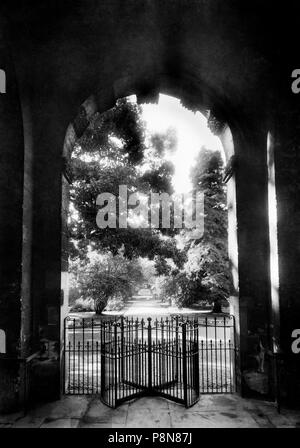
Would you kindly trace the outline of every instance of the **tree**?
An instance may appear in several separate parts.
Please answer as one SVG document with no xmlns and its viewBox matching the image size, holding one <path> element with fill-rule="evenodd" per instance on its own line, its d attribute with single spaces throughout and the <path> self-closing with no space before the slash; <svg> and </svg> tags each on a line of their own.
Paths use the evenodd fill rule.
<svg viewBox="0 0 300 448">
<path fill-rule="evenodd" d="M 228 255 L 227 229 L 228 223 L 226 192 L 222 179 L 224 166 L 222 157 L 219 151 L 210 151 L 203 146 L 200 151 L 195 165 L 192 171 L 191 176 L 194 188 L 204 193 L 204 211 L 205 215 L 204 228 L 204 234 L 200 241 L 194 241 L 190 248 L 193 250 L 198 268 L 193 268 L 189 263 L 189 269 L 194 273 L 198 273 L 202 279 L 202 285 L 205 287 L 207 299 L 213 302 L 218 302 L 229 296 L 232 288 L 232 283 Z M 195 266 L 195 259 L 193 263 Z"/>
<path fill-rule="evenodd" d="M 90 254 L 84 262 L 78 259 L 71 264 L 71 273 L 73 278 L 72 282 L 74 287 L 78 290 L 79 296 L 85 300 L 94 300 L 96 314 L 101 314 L 109 299 L 119 298 L 123 301 L 133 294 L 135 285 L 143 283 L 143 270 L 138 260 L 131 261 L 125 258 L 121 252 L 115 256 L 108 252 L 100 255 L 94 253 Z"/>
<path fill-rule="evenodd" d="M 70 214 L 70 231 L 73 242 L 71 249 L 71 269 L 77 280 L 75 282 L 83 298 L 95 300 L 97 314 L 102 312 L 109 298 L 120 296 L 125 297 L 133 291 L 132 281 L 138 284 L 145 276 L 138 260 L 145 257 L 152 262 L 151 270 L 167 265 L 163 260 L 173 260 L 173 264 L 182 267 L 185 260 L 185 254 L 177 248 L 176 241 L 171 237 L 178 231 L 173 229 L 133 228 L 122 229 L 118 225 L 118 200 L 116 212 L 117 224 L 116 228 L 98 228 L 96 221 L 97 210 L 96 199 L 100 193 L 106 192 L 118 197 L 120 185 L 127 185 L 129 192 L 151 193 L 173 193 L 172 180 L 174 166 L 165 159 L 166 152 L 174 151 L 177 143 L 175 130 L 171 129 L 164 133 L 147 135 L 142 120 L 139 106 L 125 99 L 118 102 L 115 108 L 102 115 L 96 114 L 91 124 L 74 148 L 71 166 L 72 176 Z M 103 259 L 91 262 L 90 258 L 91 254 L 105 254 L 105 264 Z"/>
<path fill-rule="evenodd" d="M 166 134 L 158 134 L 151 136 L 147 147 L 144 125 L 141 120 L 139 106 L 124 99 L 118 102 L 117 106 L 105 114 L 96 117 L 84 135 L 78 142 L 73 152 L 72 163 L 73 182 L 71 188 L 71 204 L 73 208 L 70 218 L 70 228 L 71 236 L 77 243 L 72 252 L 73 256 L 85 257 L 89 247 L 95 250 L 108 250 L 115 254 L 122 248 L 125 257 L 132 258 L 140 256 L 153 259 L 157 256 L 172 258 L 180 263 L 181 259 L 175 242 L 171 239 L 161 238 L 162 234 L 172 236 L 175 229 L 127 228 L 119 228 L 118 223 L 119 208 L 117 200 L 117 229 L 105 228 L 99 228 L 96 223 L 97 206 L 96 201 L 98 194 L 105 192 L 111 193 L 117 198 L 120 185 L 127 185 L 131 192 L 137 191 L 146 194 L 153 192 L 160 193 L 165 192 L 172 193 L 172 177 L 174 170 L 174 166 L 164 159 L 165 152 L 170 151 L 176 144 L 176 137 L 173 130 L 169 130 Z"/>
<path fill-rule="evenodd" d="M 227 221 L 226 192 L 222 183 L 223 165 L 221 154 L 217 151 L 213 152 L 202 146 L 191 173 L 191 177 L 193 188 L 204 193 L 204 233 L 199 239 L 188 241 L 185 246 L 186 261 L 182 270 L 175 269 L 171 272 L 171 276 L 165 278 L 165 294 L 175 297 L 180 304 L 189 305 L 202 299 L 214 304 L 215 311 L 220 309 L 219 303 L 228 297 L 232 287 L 227 248 Z M 188 236 L 190 230 L 184 230 L 184 238 Z"/>
</svg>

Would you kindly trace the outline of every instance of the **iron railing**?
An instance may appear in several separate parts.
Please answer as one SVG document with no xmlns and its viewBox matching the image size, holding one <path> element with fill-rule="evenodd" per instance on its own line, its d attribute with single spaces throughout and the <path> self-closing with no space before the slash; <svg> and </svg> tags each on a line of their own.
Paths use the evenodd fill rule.
<svg viewBox="0 0 300 448">
<path fill-rule="evenodd" d="M 113 407 L 130 398 L 147 394 L 158 394 L 188 406 L 196 402 L 200 393 L 231 393 L 235 391 L 235 357 L 236 353 L 234 320 L 232 316 L 173 316 L 159 319 L 147 318 L 119 317 L 115 319 L 66 319 L 64 333 L 64 393 L 69 394 L 99 394 L 104 402 Z"/>
</svg>

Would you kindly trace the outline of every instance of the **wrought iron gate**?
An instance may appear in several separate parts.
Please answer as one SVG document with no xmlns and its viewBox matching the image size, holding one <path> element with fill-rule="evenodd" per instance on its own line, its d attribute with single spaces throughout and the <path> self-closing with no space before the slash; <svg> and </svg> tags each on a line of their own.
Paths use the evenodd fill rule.
<svg viewBox="0 0 300 448">
<path fill-rule="evenodd" d="M 195 403 L 199 396 L 199 359 L 197 322 L 180 322 L 172 320 L 159 320 L 153 321 L 149 318 L 146 320 L 122 319 L 118 322 L 104 322 L 101 328 L 101 396 L 103 401 L 110 406 L 114 407 L 124 401 L 134 397 L 146 394 L 158 394 L 183 404 L 188 407 Z"/>
<path fill-rule="evenodd" d="M 189 407 L 197 401 L 200 393 L 215 393 L 234 392 L 234 366 L 235 353 L 234 334 L 234 322 L 232 316 L 210 317 L 191 317 L 175 316 L 170 318 L 152 319 L 127 318 L 107 319 L 65 319 L 64 376 L 64 393 L 69 394 L 99 394 L 103 402 L 109 406 L 114 407 L 127 400 L 144 395 L 160 395 Z"/>
</svg>

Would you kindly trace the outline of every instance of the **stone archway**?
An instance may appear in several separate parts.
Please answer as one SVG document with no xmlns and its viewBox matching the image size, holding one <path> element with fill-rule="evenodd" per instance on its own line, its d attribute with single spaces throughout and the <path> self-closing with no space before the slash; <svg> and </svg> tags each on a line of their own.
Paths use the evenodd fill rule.
<svg viewBox="0 0 300 448">
<path fill-rule="evenodd" d="M 239 373 L 239 389 L 241 392 L 245 379 L 244 381 L 242 372 L 248 369 L 250 359 L 250 371 L 255 371 L 255 366 L 253 362 L 251 368 L 251 360 L 255 355 L 255 345 L 261 336 L 263 337 L 265 346 L 269 348 L 269 342 L 268 325 L 259 327 L 260 323 L 258 323 L 259 330 L 251 330 L 249 339 L 249 313 L 251 321 L 251 311 L 248 309 L 250 297 L 250 293 L 253 297 L 253 292 L 248 292 L 244 299 L 241 312 L 241 299 L 239 295 L 239 286 L 240 280 L 244 285 L 245 277 L 241 277 L 241 273 L 239 270 L 239 260 L 242 256 L 239 253 L 237 224 L 238 218 L 237 209 L 248 210 L 249 214 L 254 212 L 256 204 L 252 203 L 251 208 L 247 209 L 246 202 L 249 206 L 249 198 L 243 197 L 243 204 L 236 205 L 236 192 L 237 172 L 238 166 L 234 152 L 234 138 L 228 125 L 221 119 L 216 118 L 211 111 L 208 114 L 210 118 L 210 125 L 213 130 L 221 139 L 229 166 L 228 165 L 229 179 L 228 190 L 229 226 L 229 250 L 235 289 L 235 293 L 231 296 L 231 309 L 236 318 L 237 328 L 238 344 L 244 344 L 241 354 L 242 359 L 238 359 Z M 99 109 L 95 96 L 91 96 L 81 107 L 74 121 L 69 125 L 66 136 L 64 148 L 64 158 L 68 157 L 77 138 L 81 136 L 89 124 L 89 121 L 92 117 Z M 157 95 L 160 90 L 158 86 L 148 90 L 146 97 L 148 101 L 156 101 Z M 259 300 L 264 300 L 267 289 L 267 267 L 265 262 L 266 269 L 263 281 L 265 286 Z M 265 307 L 262 321 L 265 322 L 268 317 L 268 304 L 261 302 L 258 306 Z M 239 177 L 239 188 L 247 189 L 248 185 L 248 179 Z M 266 225 L 263 234 L 264 242 L 268 235 L 268 229 L 267 222 L 258 224 L 262 226 Z M 129 89 L 128 78 L 125 93 L 134 92 L 134 82 Z M 243 248 L 245 260 L 243 263 L 248 263 L 247 259 L 249 251 Z M 245 237 L 245 229 L 240 225 L 239 230 L 244 232 L 243 236 L 239 235 L 242 242 Z M 235 136 L 242 135 L 242 131 L 237 131 L 237 124 L 234 130 Z M 264 257 L 268 258 L 268 247 L 265 246 L 265 250 Z M 140 102 L 145 100 L 144 92 L 139 98 Z M 259 253 L 261 250 L 260 241 L 256 249 Z M 266 157 L 264 148 L 261 152 L 262 158 Z M 121 96 L 120 84 L 118 82 L 118 91 Z M 63 182 L 66 186 L 66 176 L 63 176 Z M 252 304 L 255 310 L 258 302 Z M 167 92 L 174 91 L 171 87 Z M 164 78 L 164 84 L 166 87 L 166 78 Z M 267 169 L 266 165 L 262 164 L 265 170 Z M 255 181 L 256 172 L 252 180 Z M 243 159 L 243 154 L 239 157 Z M 261 378 L 264 382 L 266 378 Z M 202 106 L 202 110 L 206 108 Z"/>
<path fill-rule="evenodd" d="M 227 123 L 231 129 L 238 165 L 235 175 L 236 206 L 232 203 L 233 228 L 238 227 L 232 262 L 240 294 L 233 301 L 240 317 L 241 371 L 247 370 L 252 349 L 259 334 L 270 339 L 271 332 L 267 182 L 267 131 L 275 126 L 279 149 L 275 155 L 279 172 L 277 179 L 281 210 L 285 210 L 284 203 L 291 222 L 297 202 L 297 189 L 291 194 L 287 178 L 279 165 L 282 160 L 286 169 L 293 168 L 293 144 L 289 144 L 290 158 L 284 156 L 284 149 L 291 127 L 297 142 L 297 122 L 294 118 L 281 130 L 280 123 L 283 112 L 277 114 L 271 126 L 272 111 L 264 88 L 266 75 L 272 73 L 268 53 L 262 44 L 259 52 L 252 40 L 252 34 L 240 26 L 241 11 L 220 1 L 214 5 L 204 1 L 184 9 L 180 0 L 175 0 L 169 8 L 162 2 L 148 3 L 145 9 L 129 1 L 123 15 L 119 14 L 119 2 L 86 2 L 73 10 L 64 7 L 59 13 L 27 10 L 26 27 L 20 19 L 24 10 L 16 12 L 6 8 L 12 24 L 11 48 L 14 54 L 14 67 L 7 67 L 7 95 L 14 94 L 16 121 L 10 120 L 12 110 L 4 107 L 3 132 L 14 136 L 6 145 L 5 160 L 7 172 L 19 174 L 6 186 L 14 201 L 9 204 L 8 195 L 1 197 L 1 206 L 13 224 L 9 229 L 3 220 L 3 248 L 10 237 L 13 254 L 10 265 L 6 265 L 7 247 L 3 259 L 10 283 L 4 283 L 4 298 L 10 297 L 9 312 L 0 317 L 1 328 L 10 326 L 7 342 L 10 356 L 18 357 L 21 340 L 24 357 L 38 350 L 40 339 L 59 341 L 60 335 L 62 217 L 61 212 L 62 174 L 64 165 L 61 148 L 65 139 L 65 152 L 77 134 L 83 131 L 93 111 L 103 112 L 113 106 L 116 98 L 136 92 L 139 98 L 152 100 L 159 91 L 181 98 L 186 106 L 195 110 L 212 111 L 218 119 Z M 291 260 L 287 259 L 287 248 L 291 239 L 287 224 L 281 220 L 279 233 L 280 273 L 282 281 L 281 295 L 298 309 L 286 276 L 297 290 L 297 265 L 298 255 L 296 249 Z M 284 307 L 285 348 L 288 349 L 291 310 L 282 300 L 280 306 Z M 253 25 L 263 28 L 269 11 L 255 18 Z M 83 105 L 65 137 L 65 131 L 79 104 Z M 12 384 L 19 382 L 18 369 L 11 369 Z M 83 104 L 92 86 L 94 87 L 94 98 Z M 14 69 L 19 89 L 11 89 Z M 281 101 L 284 112 L 294 101 Z M 13 385 L 10 391 L 11 402 L 15 402 L 15 390 Z M 59 396 L 59 387 L 55 387 L 51 397 Z M 299 234 L 293 225 L 294 239 Z M 284 86 L 280 86 L 284 99 Z M 285 262 L 290 268 L 287 273 Z"/>
</svg>

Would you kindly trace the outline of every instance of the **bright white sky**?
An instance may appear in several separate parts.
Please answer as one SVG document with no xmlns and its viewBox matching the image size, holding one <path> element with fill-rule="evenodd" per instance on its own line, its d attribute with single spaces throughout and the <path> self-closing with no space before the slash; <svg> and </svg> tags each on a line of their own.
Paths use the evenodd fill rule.
<svg viewBox="0 0 300 448">
<path fill-rule="evenodd" d="M 203 144 L 210 150 L 219 150 L 223 153 L 222 145 L 219 139 L 211 133 L 207 126 L 207 120 L 200 112 L 194 113 L 183 107 L 180 103 L 179 99 L 166 95 L 160 94 L 158 104 L 148 104 L 142 105 L 143 117 L 147 124 L 149 131 L 158 132 L 163 132 L 171 127 L 176 129 L 178 141 L 178 150 L 169 158 L 175 164 L 175 174 L 173 179 L 173 183 L 176 193 L 183 193 L 191 190 L 191 185 L 189 177 L 190 170 L 194 163 L 194 159 Z"/>
</svg>

